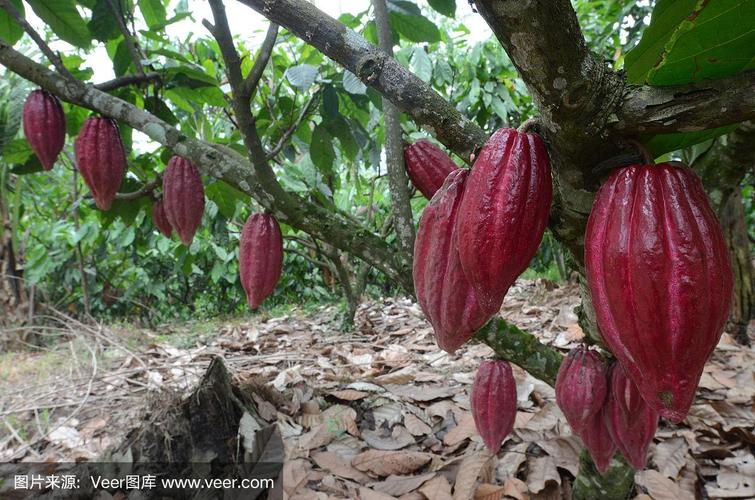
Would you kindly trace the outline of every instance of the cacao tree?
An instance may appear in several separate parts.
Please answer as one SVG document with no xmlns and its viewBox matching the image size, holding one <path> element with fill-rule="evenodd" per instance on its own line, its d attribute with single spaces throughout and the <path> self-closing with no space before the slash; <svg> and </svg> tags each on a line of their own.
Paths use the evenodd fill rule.
<svg viewBox="0 0 755 500">
<path fill-rule="evenodd" d="M 416 293 L 421 303 L 437 301 L 438 273 L 413 267 L 414 214 L 426 206 L 422 197 L 409 198 L 400 140 L 430 139 L 454 154 L 458 167 L 472 166 L 472 173 L 455 169 L 423 214 L 464 212 L 466 220 L 507 212 L 501 204 L 451 199 L 464 183 L 500 162 L 497 129 L 524 126 L 508 136 L 533 134 L 532 154 L 518 154 L 537 167 L 547 153 L 551 182 L 538 182 L 519 199 L 531 220 L 517 229 L 528 243 L 509 251 L 518 261 L 500 289 L 488 283 L 459 308 L 465 314 L 482 291 L 492 294 L 480 306 L 483 312 L 444 332 L 461 342 L 472 336 L 551 385 L 555 383 L 562 356 L 520 329 L 492 315 L 511 282 L 532 257 L 547 222 L 550 233 L 568 253 L 582 284 L 581 324 L 593 343 L 618 351 L 621 343 L 600 337 L 610 316 L 599 301 L 597 321 L 585 271 L 585 232 L 598 188 L 616 169 L 661 158 L 678 160 L 702 143 L 716 142 L 692 164 L 705 177 L 728 179 L 704 183 L 719 213 L 740 212 L 736 194 L 753 157 L 740 153 L 741 135 L 752 131 L 746 122 L 755 118 L 753 2 L 605 2 L 600 22 L 593 21 L 594 2 L 489 0 L 471 1 L 496 38 L 470 47 L 449 34 L 464 27 L 452 18 L 459 7 L 453 0 L 430 2 L 430 9 L 402 0 L 375 0 L 367 11 L 334 19 L 305 0 L 207 0 L 212 15 L 203 22 L 210 37 L 198 34 L 171 47 L 167 27 L 190 16 L 187 1 L 171 7 L 161 0 L 114 2 L 107 0 L 59 0 L 61 16 L 32 2 L 0 0 L 0 65 L 62 102 L 68 138 L 78 137 L 112 169 L 97 179 L 76 147 L 76 164 L 101 210 L 114 206 L 111 224 L 122 232 L 134 231 L 117 206 L 130 205 L 141 223 L 162 191 L 166 220 L 188 245 L 198 224 L 196 213 L 173 207 L 162 165 L 175 155 L 196 168 L 207 196 L 217 208 L 210 219 L 228 234 L 223 218 L 242 224 L 251 204 L 283 227 L 281 238 L 275 237 L 275 263 L 259 277 L 253 267 L 242 270 L 243 286 L 265 281 L 261 298 L 269 294 L 269 274 L 278 274 L 281 239 L 289 236 L 311 243 L 315 254 L 333 262 L 348 296 L 355 295 L 346 267 L 365 265 L 408 294 Z M 645 444 L 625 440 L 620 412 L 637 401 L 608 392 L 611 419 L 596 411 L 582 436 L 596 463 L 586 456 L 573 493 L 578 498 L 625 498 L 632 487 L 631 470 L 615 451 L 617 443 L 634 465 L 643 462 L 635 452 Z M 225 3 L 241 4 L 269 20 L 269 30 L 257 50 L 230 29 Z M 3 142 L 4 172 L 16 169 L 15 175 L 48 167 L 54 143 L 42 149 L 32 141 L 13 152 Z M 454 251 L 455 232 L 438 232 L 447 249 L 437 257 L 455 286 L 469 278 L 474 249 Z M 736 257 L 738 300 L 752 301 L 752 273 L 738 214 L 728 241 Z M 116 78 L 95 84 L 84 58 L 95 46 L 106 49 Z M 357 173 L 360 168 L 380 170 L 383 144 L 386 150 L 387 195 L 378 200 Z M 696 371 L 714 345 L 727 308 L 722 300 L 711 306 L 714 317 L 694 365 Z M 696 211 L 709 203 L 699 187 L 679 181 L 678 197 L 694 199 L 691 218 L 712 226 L 715 220 Z M 92 123 L 118 124 L 109 126 L 104 151 L 89 135 Z M 147 136 L 161 151 L 138 155 L 133 141 Z M 423 306 L 437 331 L 448 308 Z M 33 11 L 47 26 L 41 33 L 27 21 Z M 50 47 L 60 39 L 73 48 L 64 55 Z M 704 254 L 712 245 L 701 235 L 694 250 Z M 494 224 L 488 230 L 490 238 L 511 230 Z M 65 146 L 57 162 L 74 166 Z M 128 176 L 123 180 L 122 154 L 128 153 Z M 724 262 L 720 241 L 715 242 L 716 262 Z M 752 306 L 738 306 L 739 325 Z M 367 204 L 365 211 L 353 210 L 354 200 Z M 32 40 L 39 54 L 22 50 Z M 77 227 L 76 246 L 87 234 Z M 649 26 L 639 22 L 653 10 Z M 209 120 L 210 113 L 222 114 L 226 119 Z M 493 432 L 489 445 L 506 433 Z M 423 245 L 422 222 L 416 244 Z M 13 178 L 15 194 L 23 182 Z M 53 166 L 50 180 L 61 176 Z M 478 276 L 468 290 L 484 281 Z M 188 257 L 184 266 L 198 265 Z M 258 305 L 256 292 L 248 300 Z"/>
</svg>

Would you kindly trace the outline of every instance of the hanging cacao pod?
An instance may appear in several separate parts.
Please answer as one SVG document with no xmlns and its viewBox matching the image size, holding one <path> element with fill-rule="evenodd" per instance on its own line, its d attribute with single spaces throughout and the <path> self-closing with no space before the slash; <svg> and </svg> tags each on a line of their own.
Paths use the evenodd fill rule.
<svg viewBox="0 0 755 500">
<path fill-rule="evenodd" d="M 31 91 L 25 102 L 23 109 L 23 127 L 25 136 L 35 154 L 45 170 L 51 170 L 59 154 L 62 150 L 65 142 L 66 125 L 65 116 L 61 103 L 57 97 L 42 89 Z"/>
<path fill-rule="evenodd" d="M 82 177 L 92 194 L 98 208 L 102 210 L 109 210 L 120 186 L 127 167 L 125 151 L 115 121 L 105 117 L 90 117 L 83 124 L 74 145 L 77 165 Z"/>
<path fill-rule="evenodd" d="M 607 394 L 608 386 L 605 366 L 599 354 L 595 351 L 589 350 L 584 346 L 579 346 L 571 351 L 563 361 L 558 371 L 555 388 L 557 404 L 561 409 L 574 432 L 579 433 L 603 407 Z"/>
<path fill-rule="evenodd" d="M 658 420 L 658 414 L 643 399 L 634 383 L 627 377 L 619 364 L 615 362 L 609 370 L 610 386 L 605 408 L 606 422 L 607 427 L 613 441 L 634 469 L 640 470 L 645 467 L 648 448 L 656 432 Z"/>
<path fill-rule="evenodd" d="M 162 199 L 158 199 L 153 205 L 152 210 L 152 216 L 153 222 L 155 226 L 165 237 L 170 238 L 172 234 L 172 227 L 169 222 L 165 213 Z"/>
<path fill-rule="evenodd" d="M 601 474 L 605 473 L 617 448 L 608 430 L 606 419 L 605 411 L 601 410 L 592 416 L 587 422 L 582 431 L 578 433 L 591 456 L 596 468 Z"/>
<path fill-rule="evenodd" d="M 249 306 L 254 310 L 272 293 L 281 275 L 283 258 L 283 249 L 282 236 L 278 222 L 272 214 L 255 213 L 248 218 L 242 230 L 239 253 L 239 265 L 240 279 L 247 296 Z"/>
<path fill-rule="evenodd" d="M 422 139 L 404 148 L 404 158 L 405 168 L 412 183 L 429 201 L 442 185 L 448 175 L 458 167 L 444 151 L 427 140 Z"/>
<path fill-rule="evenodd" d="M 486 311 L 479 305 L 474 291 L 462 270 L 456 246 L 456 217 L 464 192 L 464 185 L 469 172 L 464 169 L 457 169 L 448 176 L 440 190 L 436 193 L 421 215 L 414 248 L 413 275 L 415 289 L 420 306 L 433 328 L 436 341 L 439 347 L 451 354 L 471 337 L 475 332 L 487 322 L 495 311 Z"/>
<path fill-rule="evenodd" d="M 542 139 L 536 134 L 519 132 L 513 129 L 504 128 L 496 131 L 482 149 L 469 177 L 458 219 L 459 231 L 459 253 L 464 272 L 476 291 L 480 303 L 487 309 L 498 310 L 508 289 L 527 267 L 541 241 L 548 219 L 552 193 L 549 159 Z"/>
<path fill-rule="evenodd" d="M 163 176 L 163 204 L 165 213 L 170 224 L 185 245 L 191 245 L 194 236 L 201 223 L 205 205 L 204 190 L 200 174 L 197 168 L 187 160 L 178 156 L 173 156 L 169 161 Z"/>
<path fill-rule="evenodd" d="M 516 383 L 509 363 L 501 360 L 485 360 L 480 364 L 471 390 L 470 399 L 471 408 L 476 427 L 485 444 L 491 452 L 497 453 L 506 437 L 513 429 L 517 411 L 517 400 Z"/>
<path fill-rule="evenodd" d="M 585 238 L 586 273 L 598 324 L 603 340 L 635 384 L 646 402 L 662 416 L 676 422 L 683 420 L 690 407 L 706 361 L 716 346 L 726 322 L 732 295 L 732 277 L 727 248 L 722 232 L 699 179 L 692 170 L 677 161 L 655 165 L 635 165 L 615 171 L 598 191 L 588 223 Z"/>
</svg>

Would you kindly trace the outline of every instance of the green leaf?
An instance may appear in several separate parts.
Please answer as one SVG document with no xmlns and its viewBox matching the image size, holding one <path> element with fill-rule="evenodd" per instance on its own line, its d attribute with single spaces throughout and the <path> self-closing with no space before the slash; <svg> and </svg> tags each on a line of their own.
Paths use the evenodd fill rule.
<svg viewBox="0 0 755 500">
<path fill-rule="evenodd" d="M 13 45 L 23 36 L 23 30 L 19 24 L 13 19 L 10 16 L 5 10 L 0 8 L 0 37 L 11 45 Z M 23 16 L 24 14 L 24 6 L 21 0 L 12 0 L 12 3 Z"/>
<path fill-rule="evenodd" d="M 207 186 L 205 192 L 208 199 L 213 201 L 218 206 L 218 210 L 225 219 L 230 219 L 235 215 L 237 203 L 248 204 L 249 196 L 234 187 L 223 181 L 218 180 Z"/>
<path fill-rule="evenodd" d="M 308 64 L 303 64 L 291 67 L 286 70 L 285 75 L 289 82 L 294 86 L 303 90 L 305 90 L 313 84 L 317 75 L 317 68 Z"/>
<path fill-rule="evenodd" d="M 340 115 L 339 108 L 339 102 L 337 92 L 331 84 L 324 87 L 323 98 L 321 106 L 322 115 L 325 120 L 329 120 L 337 117 Z"/>
<path fill-rule="evenodd" d="M 121 34 L 117 24 L 114 19 L 107 0 L 97 0 L 92 10 L 92 17 L 88 24 L 89 29 L 93 37 L 98 40 L 105 42 L 112 39 L 118 38 Z"/>
<path fill-rule="evenodd" d="M 331 136 L 336 137 L 346 153 L 346 154 L 351 160 L 355 159 L 359 151 L 359 146 L 356 141 L 352 132 L 352 127 L 347 120 L 340 116 L 324 123 Z"/>
<path fill-rule="evenodd" d="M 644 31 L 641 41 L 625 58 L 625 67 L 629 80 L 634 83 L 647 83 L 653 85 L 670 85 L 694 82 L 710 78 L 720 78 L 755 68 L 755 26 L 755 0 L 660 0 L 654 9 L 650 26 Z"/>
<path fill-rule="evenodd" d="M 73 0 L 26 0 L 33 10 L 51 29 L 59 38 L 77 47 L 84 48 L 88 48 L 91 44 L 91 36 L 86 23 L 79 13 Z"/>
<path fill-rule="evenodd" d="M 310 145 L 310 156 L 313 163 L 320 171 L 324 175 L 332 175 L 333 163 L 335 159 L 335 154 L 333 146 L 333 138 L 323 125 L 321 124 L 315 127 Z"/>
<path fill-rule="evenodd" d="M 143 16 L 148 26 L 152 29 L 157 29 L 163 26 L 166 21 L 166 10 L 162 0 L 139 0 L 138 3 Z"/>
<path fill-rule="evenodd" d="M 452 18 L 455 16 L 456 6 L 456 0 L 428 0 L 431 7 L 438 12 L 448 17 Z"/>
<path fill-rule="evenodd" d="M 410 68 L 419 78 L 425 82 L 429 82 L 432 77 L 432 73 L 433 69 L 431 61 L 423 47 L 416 46 L 413 52 Z"/>
<path fill-rule="evenodd" d="M 366 85 L 355 75 L 349 71 L 344 71 L 342 83 L 345 91 L 351 94 L 364 95 L 367 89 Z"/>
<path fill-rule="evenodd" d="M 414 42 L 436 42 L 440 41 L 440 33 L 436 25 L 422 15 L 408 15 L 401 12 L 390 12 L 389 17 L 391 26 L 405 39 Z"/>
<path fill-rule="evenodd" d="M 738 125 L 730 125 L 730 126 L 688 133 L 678 133 L 657 135 L 645 141 L 645 145 L 651 152 L 656 159 L 663 154 L 692 146 L 709 140 L 722 135 L 727 134 L 735 129 Z"/>
</svg>

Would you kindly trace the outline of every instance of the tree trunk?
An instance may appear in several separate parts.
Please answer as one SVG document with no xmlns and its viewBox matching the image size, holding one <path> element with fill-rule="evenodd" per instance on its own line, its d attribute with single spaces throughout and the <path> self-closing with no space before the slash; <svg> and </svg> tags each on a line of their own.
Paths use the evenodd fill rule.
<svg viewBox="0 0 755 500">
<path fill-rule="evenodd" d="M 719 212 L 720 222 L 729 248 L 734 279 L 734 294 L 729 327 L 734 338 L 741 344 L 750 345 L 750 340 L 747 333 L 747 327 L 755 312 L 755 285 L 752 258 L 743 203 L 740 190 L 736 190 L 722 206 Z"/>
</svg>

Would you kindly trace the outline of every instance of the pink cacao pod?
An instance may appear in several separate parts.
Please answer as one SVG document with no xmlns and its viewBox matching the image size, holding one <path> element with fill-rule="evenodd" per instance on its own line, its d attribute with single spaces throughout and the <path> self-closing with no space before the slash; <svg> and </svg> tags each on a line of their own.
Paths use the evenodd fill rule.
<svg viewBox="0 0 755 500">
<path fill-rule="evenodd" d="M 485 444 L 491 452 L 496 453 L 506 437 L 513 429 L 517 411 L 517 400 L 516 383 L 509 363 L 501 360 L 485 360 L 480 364 L 472 388 L 470 398 L 471 408 L 476 427 Z"/>
<path fill-rule="evenodd" d="M 519 132 L 513 129 L 504 128 L 496 131 L 482 149 L 469 177 L 463 202 L 459 210 L 458 225 L 459 253 L 464 272 L 474 288 L 481 303 L 487 309 L 498 310 L 509 288 L 528 265 L 540 244 L 548 219 L 552 193 L 549 159 L 542 139 L 536 134 Z"/>
<path fill-rule="evenodd" d="M 633 382 L 627 377 L 619 364 L 615 362 L 609 370 L 610 387 L 605 409 L 606 425 L 614 442 L 633 468 L 640 470 L 645 467 L 648 448 L 656 432 L 658 420 L 658 413 L 647 405 Z"/>
<path fill-rule="evenodd" d="M 442 185 L 445 179 L 450 173 L 458 168 L 451 158 L 442 150 L 427 140 L 422 139 L 404 148 L 404 161 L 407 174 L 414 185 L 429 201 Z"/>
<path fill-rule="evenodd" d="M 579 346 L 571 351 L 563 361 L 558 372 L 555 386 L 556 400 L 574 432 L 578 433 L 602 410 L 607 394 L 608 388 L 606 368 L 599 354 L 595 351 L 589 350 L 584 346 Z"/>
<path fill-rule="evenodd" d="M 722 232 L 699 179 L 692 170 L 677 161 L 655 165 L 635 165 L 615 171 L 598 191 L 588 223 L 585 238 L 586 273 L 598 324 L 603 340 L 636 385 L 646 402 L 662 416 L 676 422 L 683 420 L 690 407 L 706 361 L 719 340 L 729 312 L 732 293 L 732 276 L 727 249 Z"/>
<path fill-rule="evenodd" d="M 97 205 L 102 210 L 109 210 L 121 183 L 126 170 L 126 156 L 116 124 L 112 119 L 103 117 L 90 117 L 84 122 L 74 145 L 77 166 Z"/>
<path fill-rule="evenodd" d="M 59 154 L 62 150 L 65 142 L 66 124 L 65 115 L 61 103 L 57 97 L 42 89 L 31 91 L 25 102 L 23 109 L 23 125 L 24 133 L 32 149 L 45 170 L 51 170 Z"/>
<path fill-rule="evenodd" d="M 486 311 L 479 305 L 473 288 L 463 273 L 456 248 L 456 218 L 464 192 L 464 185 L 469 172 L 464 169 L 457 169 L 449 175 L 441 188 L 433 197 L 422 213 L 420 220 L 414 248 L 413 276 L 415 289 L 420 307 L 433 327 L 437 345 L 451 354 L 471 337 L 481 327 L 488 321 L 495 311 Z"/>
<path fill-rule="evenodd" d="M 155 226 L 165 237 L 170 238 L 172 234 L 172 227 L 169 222 L 165 213 L 162 199 L 158 199 L 153 205 L 152 210 L 152 216 L 153 222 Z"/>
<path fill-rule="evenodd" d="M 606 423 L 606 416 L 603 409 L 590 418 L 582 430 L 579 434 L 597 469 L 601 474 L 605 473 L 617 448 L 608 430 Z"/>
<path fill-rule="evenodd" d="M 173 156 L 169 161 L 163 176 L 163 204 L 165 213 L 170 224 L 179 236 L 184 245 L 191 245 L 194 236 L 201 223 L 205 205 L 204 190 L 199 170 L 187 160 L 178 156 Z"/>
<path fill-rule="evenodd" d="M 248 218 L 243 228 L 240 241 L 239 260 L 240 279 L 247 296 L 249 306 L 255 309 L 272 293 L 281 275 L 283 258 L 283 247 L 282 236 L 278 222 L 272 214 L 255 213 Z"/>
</svg>

